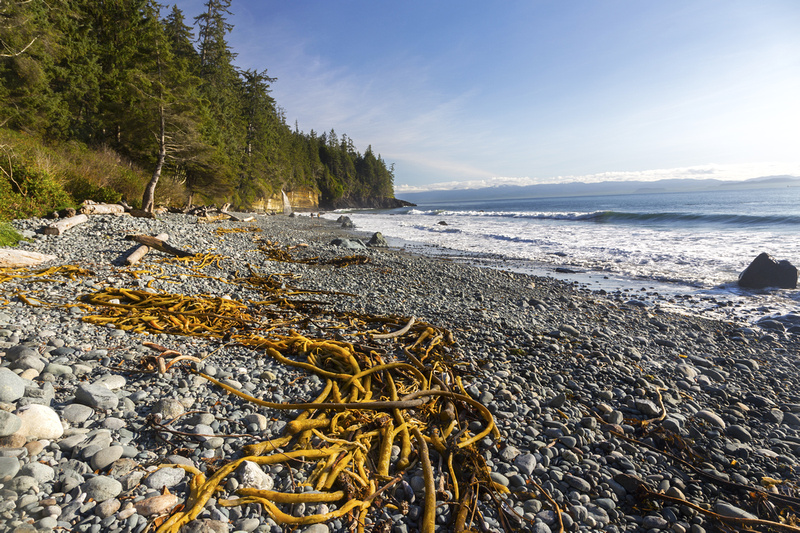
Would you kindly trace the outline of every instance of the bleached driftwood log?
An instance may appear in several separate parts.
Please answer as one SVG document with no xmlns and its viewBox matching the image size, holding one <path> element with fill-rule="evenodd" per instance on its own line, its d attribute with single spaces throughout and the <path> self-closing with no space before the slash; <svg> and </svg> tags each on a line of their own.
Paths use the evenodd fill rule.
<svg viewBox="0 0 800 533">
<path fill-rule="evenodd" d="M 126 212 L 124 206 L 117 204 L 86 204 L 80 209 L 80 213 L 89 215 L 90 214 L 122 214 Z"/>
<path fill-rule="evenodd" d="M 142 244 L 130 253 L 126 259 L 126 263 L 129 265 L 133 265 L 139 262 L 151 249 L 149 246 Z M 163 233 L 156 236 L 155 238 L 163 242 L 164 241 L 168 240 L 169 236 L 168 234 Z"/>
<path fill-rule="evenodd" d="M 72 228 L 88 221 L 88 216 L 85 214 L 80 214 L 75 216 L 63 219 L 57 222 L 43 228 L 42 233 L 49 235 L 59 235 Z"/>
<path fill-rule="evenodd" d="M 236 216 L 230 213 L 226 212 L 223 214 L 228 216 L 230 221 L 239 222 L 249 222 L 256 219 L 254 218 L 256 217 L 252 216 L 244 217 L 244 218 Z"/>
<path fill-rule="evenodd" d="M 36 252 L 13 249 L 0 249 L 0 267 L 20 267 L 35 266 L 45 262 L 57 259 L 57 256 L 44 254 Z"/>
<path fill-rule="evenodd" d="M 137 242 L 151 248 L 153 248 L 168 254 L 174 255 L 178 257 L 189 257 L 195 255 L 194 253 L 181 250 L 170 245 L 158 238 L 145 235 L 127 235 L 124 239 L 131 241 Z"/>
</svg>

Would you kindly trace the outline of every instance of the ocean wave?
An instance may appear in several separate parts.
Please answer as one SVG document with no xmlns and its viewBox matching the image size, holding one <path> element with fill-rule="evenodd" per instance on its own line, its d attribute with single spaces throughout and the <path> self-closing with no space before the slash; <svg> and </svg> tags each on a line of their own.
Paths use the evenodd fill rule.
<svg viewBox="0 0 800 533">
<path fill-rule="evenodd" d="M 495 211 L 473 210 L 457 211 L 440 209 L 426 210 L 413 209 L 407 212 L 408 215 L 447 217 L 482 217 L 551 220 L 605 223 L 646 223 L 669 224 L 716 224 L 736 226 L 793 226 L 800 225 L 800 216 L 790 215 L 751 215 L 718 213 L 708 214 L 672 212 L 634 212 L 612 211 L 574 212 Z"/>
</svg>

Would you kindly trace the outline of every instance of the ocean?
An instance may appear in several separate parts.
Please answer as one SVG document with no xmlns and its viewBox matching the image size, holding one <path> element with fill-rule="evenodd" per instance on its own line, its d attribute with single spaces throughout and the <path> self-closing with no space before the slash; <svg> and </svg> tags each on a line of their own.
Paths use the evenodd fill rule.
<svg viewBox="0 0 800 533">
<path fill-rule="evenodd" d="M 694 312 L 706 312 L 717 317 L 742 321 L 800 312 L 800 290 L 743 291 L 736 283 L 738 276 L 761 251 L 800 267 L 800 187 L 778 188 L 701 192 L 516 199 L 420 203 L 415 207 L 390 210 L 352 210 L 346 212 L 360 232 L 381 232 L 391 245 L 419 253 L 442 256 L 489 267 L 549 276 L 583 284 L 590 289 L 638 291 L 644 301 L 649 294 Z M 335 219 L 343 213 L 339 212 L 323 215 Z"/>
</svg>

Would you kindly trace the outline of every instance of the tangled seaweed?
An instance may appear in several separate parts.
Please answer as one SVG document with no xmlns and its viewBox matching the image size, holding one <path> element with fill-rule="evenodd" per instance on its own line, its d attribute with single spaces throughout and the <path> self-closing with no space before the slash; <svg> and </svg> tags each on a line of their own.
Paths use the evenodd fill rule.
<svg viewBox="0 0 800 533">
<path fill-rule="evenodd" d="M 508 489 L 492 481 L 485 462 L 475 445 L 484 438 L 500 438 L 490 410 L 469 396 L 448 354 L 453 338 L 451 333 L 412 318 L 372 316 L 343 312 L 326 312 L 324 318 L 316 308 L 287 298 L 309 292 L 288 285 L 284 275 L 261 276 L 250 266 L 248 274 L 231 276 L 226 282 L 273 294 L 273 299 L 247 304 L 223 297 L 195 296 L 111 287 L 79 298 L 82 303 L 100 308 L 100 312 L 84 316 L 82 320 L 98 325 L 109 325 L 135 332 L 225 338 L 227 342 L 249 347 L 260 355 L 316 375 L 326 382 L 323 391 L 314 399 L 299 403 L 276 403 L 258 399 L 217 380 L 184 363 L 199 363 L 199 359 L 147 342 L 159 355 L 145 357 L 140 365 L 150 371 L 184 371 L 197 374 L 227 392 L 264 409 L 299 412 L 278 438 L 244 447 L 243 456 L 218 469 L 210 478 L 195 468 L 185 467 L 193 476 L 186 501 L 158 529 L 170 533 L 197 517 L 228 475 L 246 460 L 260 465 L 281 463 L 292 469 L 309 469 L 301 477 L 312 492 L 288 493 L 240 488 L 236 498 L 219 500 L 220 506 L 258 504 L 279 524 L 305 525 L 348 516 L 358 531 L 363 531 L 369 511 L 391 506 L 407 513 L 408 503 L 395 500 L 386 492 L 400 482 L 413 500 L 413 493 L 404 478 L 416 474 L 425 480 L 425 500 L 419 529 L 433 532 L 437 505 L 453 505 L 457 531 L 464 531 L 479 513 L 480 495 L 506 493 Z M 334 330 L 361 328 L 352 334 L 353 342 L 327 338 L 309 338 L 288 327 L 291 323 L 312 320 L 341 322 Z M 339 506 L 334 511 L 297 517 L 288 512 L 284 506 L 304 502 Z M 195 270 L 219 262 L 199 255 L 175 260 Z M 276 309 L 305 310 L 307 314 L 275 325 Z M 343 258 L 342 265 L 361 261 Z"/>
</svg>

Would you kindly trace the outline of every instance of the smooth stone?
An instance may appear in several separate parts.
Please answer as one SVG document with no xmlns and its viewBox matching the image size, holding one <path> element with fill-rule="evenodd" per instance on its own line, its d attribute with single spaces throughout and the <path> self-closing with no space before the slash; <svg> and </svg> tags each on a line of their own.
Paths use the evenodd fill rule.
<svg viewBox="0 0 800 533">
<path fill-rule="evenodd" d="M 102 423 L 102 428 L 111 430 L 115 431 L 123 429 L 127 424 L 127 422 L 119 418 L 115 417 L 107 417 Z"/>
<path fill-rule="evenodd" d="M 738 507 L 723 501 L 719 501 L 714 504 L 714 511 L 721 515 L 731 517 L 751 519 L 757 519 L 758 517 Z"/>
<path fill-rule="evenodd" d="M 112 498 L 98 504 L 95 508 L 95 514 L 101 518 L 106 518 L 111 516 L 119 510 L 121 506 L 121 502 L 117 498 Z"/>
<path fill-rule="evenodd" d="M 726 428 L 726 433 L 729 437 L 737 439 L 743 443 L 747 443 L 752 440 L 752 436 L 749 431 L 745 428 L 741 426 L 737 425 L 732 425 Z"/>
<path fill-rule="evenodd" d="M 695 415 L 696 417 L 708 422 L 708 423 L 721 429 L 725 429 L 726 425 L 723 419 L 719 415 L 714 412 L 710 410 L 705 409 L 696 412 Z"/>
<path fill-rule="evenodd" d="M 800 417 L 794 413 L 790 412 L 785 412 L 783 415 L 782 424 L 787 425 L 791 427 L 800 427 Z"/>
<path fill-rule="evenodd" d="M 75 394 L 75 401 L 82 404 L 89 406 L 96 409 L 106 410 L 115 409 L 119 403 L 119 399 L 114 392 L 102 385 L 82 383 L 78 387 Z"/>
<path fill-rule="evenodd" d="M 242 487 L 253 488 L 261 490 L 272 490 L 274 483 L 273 477 L 262 470 L 261 466 L 251 461 L 243 461 L 237 468 L 233 474 Z"/>
<path fill-rule="evenodd" d="M 51 482 L 55 479 L 55 471 L 51 466 L 38 462 L 32 462 L 23 466 L 20 470 L 20 475 L 33 477 L 40 484 Z"/>
<path fill-rule="evenodd" d="M 54 363 L 49 363 L 44 367 L 44 372 L 51 374 L 57 378 L 59 377 L 73 375 L 73 371 L 71 367 L 66 365 Z"/>
<path fill-rule="evenodd" d="M 229 533 L 229 524 L 220 520 L 204 519 L 194 519 L 181 528 L 181 533 Z"/>
<path fill-rule="evenodd" d="M 252 413 L 245 416 L 244 419 L 247 424 L 255 424 L 261 432 L 266 430 L 268 421 L 267 417 L 259 413 Z"/>
<path fill-rule="evenodd" d="M 122 446 L 114 445 L 100 450 L 93 455 L 90 460 L 91 465 L 94 470 L 103 470 L 122 457 L 124 449 Z"/>
<path fill-rule="evenodd" d="M 32 348 L 28 346 L 22 345 L 16 345 L 6 350 L 6 354 L 5 358 L 9 361 L 15 361 L 21 357 L 28 356 L 38 356 L 38 352 Z"/>
<path fill-rule="evenodd" d="M 152 413 L 161 415 L 164 420 L 171 420 L 181 416 L 185 413 L 185 406 L 178 400 L 169 398 L 167 399 L 161 399 L 155 402 L 152 407 Z"/>
<path fill-rule="evenodd" d="M 24 371 L 29 370 L 33 370 L 37 372 L 37 375 L 43 371 L 46 365 L 45 361 L 41 359 L 37 354 L 36 356 L 30 355 L 21 357 L 9 365 L 9 368 L 13 370 L 15 369 Z"/>
<path fill-rule="evenodd" d="M 646 416 L 657 416 L 661 414 L 661 410 L 653 401 L 644 399 L 638 399 L 634 402 L 637 410 Z"/>
<path fill-rule="evenodd" d="M 60 418 L 56 412 L 51 408 L 47 406 L 38 404 L 31 404 L 17 410 L 15 414 L 21 419 L 21 428 L 14 434 L 22 436 L 29 440 L 48 439 L 58 439 L 64 434 L 64 428 Z"/>
<path fill-rule="evenodd" d="M 122 484 L 115 479 L 107 476 L 99 475 L 86 480 L 81 486 L 81 490 L 86 493 L 87 498 L 92 498 L 98 502 L 102 502 L 112 498 L 116 498 L 123 490 Z"/>
<path fill-rule="evenodd" d="M 328 525 L 324 524 L 314 524 L 302 530 L 302 533 L 329 533 L 330 530 Z"/>
<path fill-rule="evenodd" d="M 134 506 L 138 514 L 147 517 L 162 514 L 170 510 L 178 504 L 179 498 L 173 494 L 164 494 L 144 499 L 135 503 Z"/>
<path fill-rule="evenodd" d="M 147 476 L 144 481 L 144 485 L 155 490 L 162 490 L 164 487 L 169 488 L 173 487 L 183 481 L 186 476 L 186 471 L 180 468 L 167 467 L 158 469 Z"/>
<path fill-rule="evenodd" d="M 5 402 L 14 402 L 23 397 L 25 392 L 25 381 L 7 367 L 0 367 L 0 401 Z"/>
<path fill-rule="evenodd" d="M 25 436 L 18 433 L 14 433 L 16 434 L 4 437 L 0 437 L 0 448 L 22 448 L 27 443 L 27 439 Z"/>
<path fill-rule="evenodd" d="M 537 460 L 533 454 L 522 454 L 515 457 L 513 464 L 518 468 L 520 472 L 526 475 L 530 476 L 533 472 L 537 464 Z"/>
<path fill-rule="evenodd" d="M 587 493 L 591 491 L 592 485 L 587 481 L 577 476 L 568 474 L 564 476 L 564 480 L 572 487 L 581 492 Z"/>
<path fill-rule="evenodd" d="M 11 435 L 17 432 L 22 427 L 22 420 L 14 414 L 0 409 L 0 437 L 3 437 Z"/>
<path fill-rule="evenodd" d="M 124 376 L 117 374 L 107 374 L 97 379 L 92 383 L 95 385 L 100 385 L 110 390 L 116 390 L 124 387 L 127 382 Z"/>
<path fill-rule="evenodd" d="M 18 475 L 15 477 L 6 484 L 6 488 L 12 491 L 19 493 L 25 492 L 35 487 L 38 487 L 38 483 L 36 479 L 31 476 L 26 476 Z"/>
<path fill-rule="evenodd" d="M 94 414 L 95 410 L 87 405 L 76 403 L 72 403 L 65 407 L 62 412 L 62 418 L 71 424 L 77 425 L 82 423 L 89 419 Z"/>
<path fill-rule="evenodd" d="M 15 457 L 0 457 L 0 483 L 4 483 L 14 478 L 20 470 L 20 461 Z"/>
</svg>

